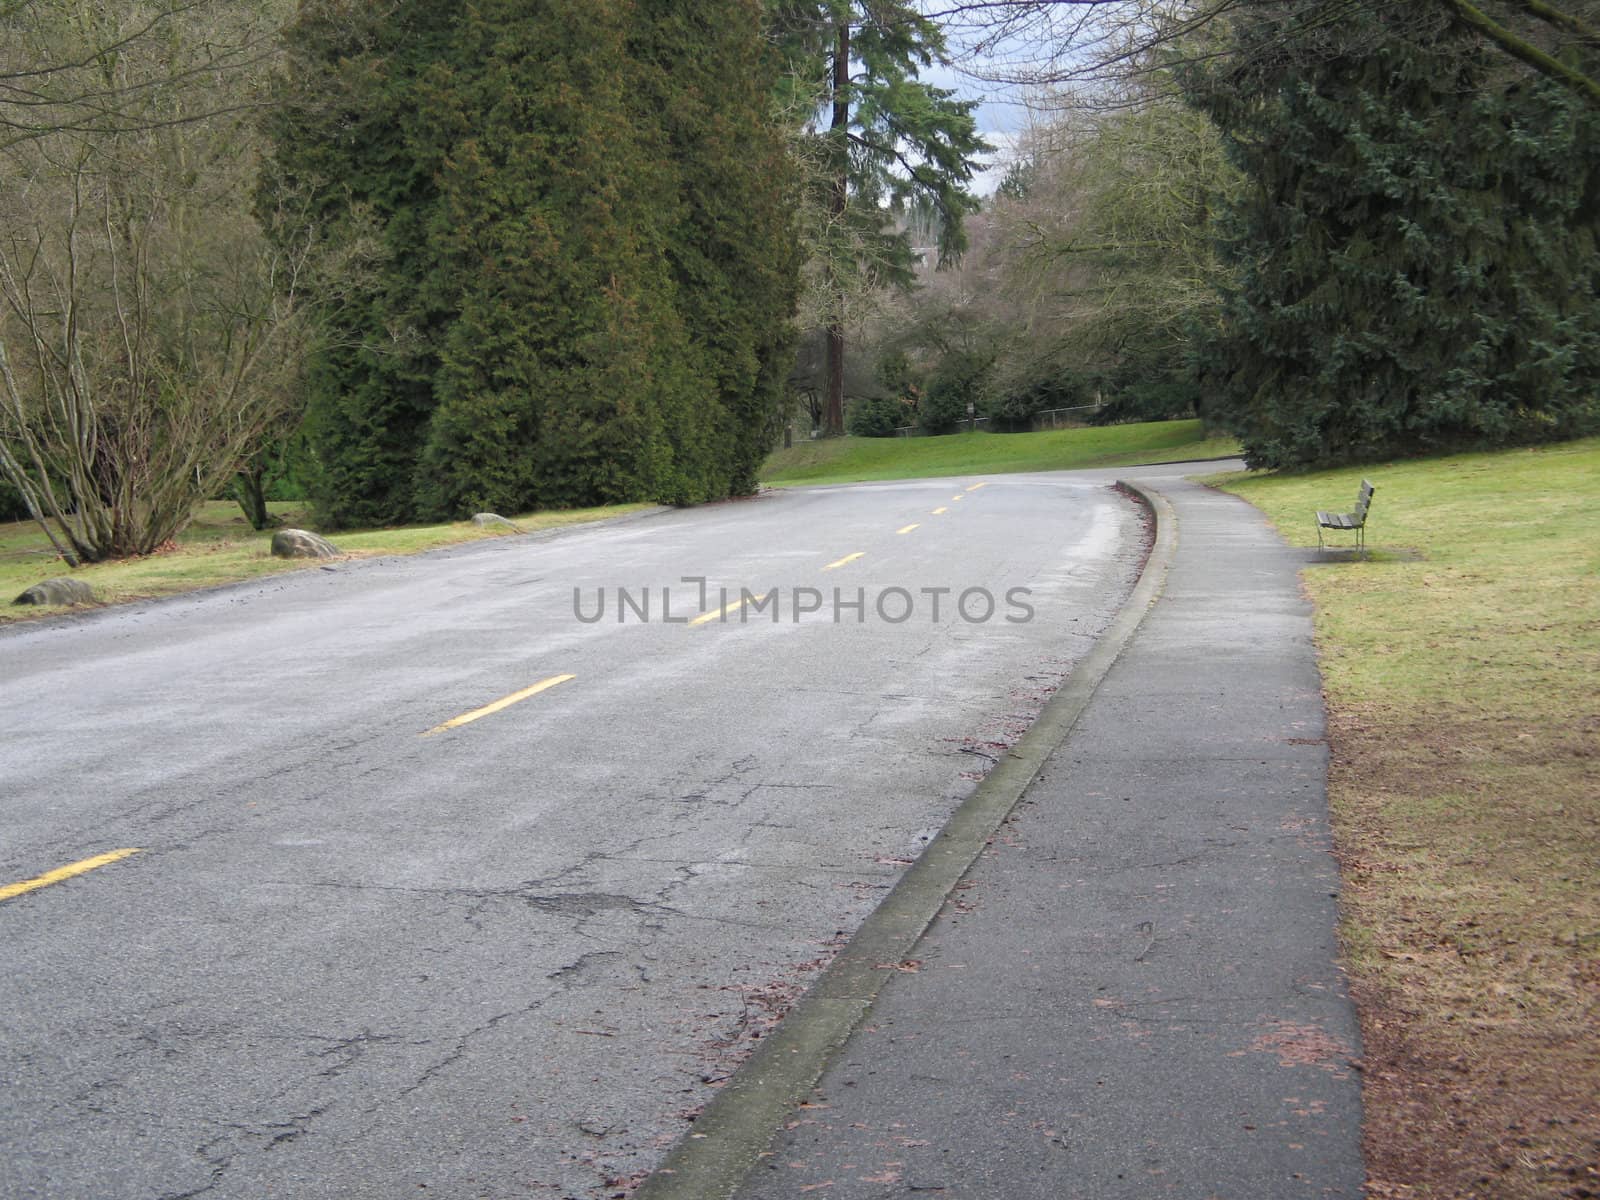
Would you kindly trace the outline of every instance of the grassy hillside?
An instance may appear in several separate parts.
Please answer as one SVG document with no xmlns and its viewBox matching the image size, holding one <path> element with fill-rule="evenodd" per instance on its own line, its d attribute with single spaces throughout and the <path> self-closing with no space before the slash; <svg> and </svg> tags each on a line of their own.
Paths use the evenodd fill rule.
<svg viewBox="0 0 1600 1200">
<path fill-rule="evenodd" d="M 1057 430 L 1025 434 L 973 433 L 911 438 L 846 438 L 809 441 L 773 453 L 764 465 L 761 481 L 772 486 L 838 483 L 965 474 L 1053 470 L 1221 457 L 1236 454 L 1239 446 L 1231 439 L 1206 436 L 1197 420 Z"/>
<path fill-rule="evenodd" d="M 1600 1194 L 1600 893 L 1600 439 L 1562 446 L 1282 478 L 1232 477 L 1224 485 L 1264 509 L 1291 542 L 1315 546 L 1314 509 L 1349 509 L 1363 475 L 1377 485 L 1368 530 L 1373 559 L 1307 568 L 1330 714 L 1331 798 L 1344 877 L 1344 942 L 1364 1022 L 1369 1163 L 1376 1196 L 1525 1198 Z"/>
</svg>

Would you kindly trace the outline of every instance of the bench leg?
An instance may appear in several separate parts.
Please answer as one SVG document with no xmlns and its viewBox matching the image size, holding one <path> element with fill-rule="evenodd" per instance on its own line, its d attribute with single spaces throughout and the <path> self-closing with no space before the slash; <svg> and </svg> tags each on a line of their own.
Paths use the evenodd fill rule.
<svg viewBox="0 0 1600 1200">
<path fill-rule="evenodd" d="M 1364 523 L 1348 529 L 1354 534 L 1354 544 L 1351 548 L 1359 552 L 1365 557 L 1367 553 L 1364 534 Z M 1319 552 L 1324 552 L 1328 549 L 1325 538 L 1325 528 L 1319 520 L 1317 524 L 1318 544 Z"/>
</svg>

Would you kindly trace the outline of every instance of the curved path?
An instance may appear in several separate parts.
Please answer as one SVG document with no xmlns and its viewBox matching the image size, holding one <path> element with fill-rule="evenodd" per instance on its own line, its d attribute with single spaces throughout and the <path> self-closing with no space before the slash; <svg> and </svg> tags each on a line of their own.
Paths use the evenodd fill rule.
<svg viewBox="0 0 1600 1200">
<path fill-rule="evenodd" d="M 870 1200 L 930 1195 L 978 1200 L 1145 1200 L 1157 1197 L 1275 1200 L 1362 1195 L 1357 1027 L 1336 960 L 1336 867 L 1329 848 L 1323 711 L 1308 610 L 1296 583 L 1306 553 L 1286 549 L 1255 509 L 1231 497 L 1168 477 L 1149 480 L 1165 529 L 1150 569 L 1168 568 L 1161 594 L 1035 777 L 942 904 L 925 934 L 885 967 L 882 991 L 850 1038 L 802 1071 L 803 1052 L 771 1069 L 817 1085 L 774 1128 L 746 1129 L 734 1118 L 720 1139 L 714 1108 L 707 1138 L 685 1144 L 645 1189 L 649 1197 Z"/>
<path fill-rule="evenodd" d="M 905 870 L 1119 610 L 1142 560 L 1139 507 L 1097 479 L 1056 475 L 910 482 L 798 492 L 388 562 L 340 565 L 217 592 L 0 632 L 0 1198 L 175 1200 L 179 1197 L 611 1196 L 649 1169 Z"/>
</svg>

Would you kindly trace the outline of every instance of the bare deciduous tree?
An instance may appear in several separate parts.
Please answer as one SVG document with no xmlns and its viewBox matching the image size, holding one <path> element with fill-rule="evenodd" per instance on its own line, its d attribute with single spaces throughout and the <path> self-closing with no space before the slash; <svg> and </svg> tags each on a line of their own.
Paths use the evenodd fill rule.
<svg viewBox="0 0 1600 1200">
<path fill-rule="evenodd" d="M 13 55 L 0 51 L 0 146 L 61 133 L 105 135 L 179 124 L 254 108 L 260 103 L 257 94 L 211 87 L 217 76 L 258 75 L 276 58 L 276 22 L 238 24 L 238 16 L 273 8 L 260 0 L 224 5 L 214 0 L 143 0 L 141 4 L 63 5 L 34 0 L 0 0 L 0 27 L 12 41 Z M 225 38 L 190 43 L 183 62 L 158 77 L 118 79 L 105 68 L 120 59 L 140 54 L 146 47 L 213 26 L 218 12 L 229 12 L 233 28 Z M 189 89 L 192 103 L 180 112 L 145 103 L 148 92 L 175 86 Z"/>
<path fill-rule="evenodd" d="M 1064 114 L 1034 130 L 1027 141 L 1032 163 L 1025 197 L 996 204 L 994 215 L 1009 251 L 1002 272 L 1007 294 L 1026 298 L 1026 324 L 1037 352 L 1049 357 L 1065 351 L 1077 362 L 1112 361 L 1134 342 L 1147 354 L 1176 354 L 1215 303 L 1220 272 L 1210 226 L 1212 208 L 1234 178 L 1216 131 L 1202 114 L 1157 96 L 1142 107 L 1109 114 Z"/>
<path fill-rule="evenodd" d="M 257 138 L 247 114 L 260 94 L 267 62 L 259 52 L 276 26 L 274 4 L 76 0 L 65 4 L 13 4 L 0 15 L 6 34 L 0 62 L 0 128 L 24 132 L 0 146 L 0 166 L 10 186 L 0 196 L 0 467 L 69 564 L 150 552 L 182 530 L 197 502 L 217 493 L 286 409 L 306 327 L 298 299 L 295 255 L 268 244 L 250 210 Z M 29 77 L 27 63 L 51 64 L 32 93 L 16 81 Z"/>
</svg>

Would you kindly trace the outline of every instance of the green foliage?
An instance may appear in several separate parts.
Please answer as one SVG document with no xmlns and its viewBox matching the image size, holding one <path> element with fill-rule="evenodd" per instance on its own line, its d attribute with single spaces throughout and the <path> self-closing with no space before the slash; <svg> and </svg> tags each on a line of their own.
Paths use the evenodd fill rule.
<svg viewBox="0 0 1600 1200">
<path fill-rule="evenodd" d="M 955 432 L 969 417 L 983 406 L 985 383 L 992 363 L 988 356 L 978 353 L 954 352 L 945 356 L 931 374 L 926 392 L 919 405 L 918 422 L 925 433 L 937 435 Z"/>
<path fill-rule="evenodd" d="M 330 340 L 314 370 L 310 426 L 321 468 L 314 493 L 324 520 L 349 525 L 638 500 L 691 503 L 754 490 L 757 468 L 779 427 L 798 267 L 783 142 L 768 112 L 776 65 L 763 50 L 757 0 L 726 0 L 685 9 L 662 0 L 598 0 L 580 5 L 538 6 L 491 0 L 465 10 L 404 0 L 382 20 L 353 17 L 342 0 L 308 3 L 291 37 L 299 51 L 289 93 L 339 97 L 342 103 L 292 106 L 277 128 L 276 185 L 308 187 L 338 241 L 371 244 L 371 282 L 340 302 L 340 336 Z"/>
<path fill-rule="evenodd" d="M 921 207 L 938 233 L 940 257 L 957 258 L 965 245 L 962 218 L 979 207 L 969 188 L 980 155 L 991 149 L 978 135 L 974 114 L 977 104 L 918 78 L 920 72 L 945 61 L 945 41 L 939 25 L 906 0 L 768 0 L 772 30 L 789 66 L 788 88 L 798 97 L 844 107 L 817 136 L 823 141 L 826 169 L 815 182 L 828 193 L 843 179 L 848 201 L 835 234 L 841 255 L 829 264 L 832 271 L 872 270 L 889 282 L 908 283 L 915 264 L 907 231 L 888 229 L 886 219 Z M 842 45 L 849 56 L 849 81 L 840 89 L 834 72 Z"/>
<path fill-rule="evenodd" d="M 1201 392 L 1194 372 L 1186 365 L 1164 366 L 1158 363 L 1143 364 L 1137 363 L 1119 369 L 1104 383 L 1103 405 L 1088 417 L 1093 424 L 1174 420 L 1195 416 L 1200 408 Z"/>
<path fill-rule="evenodd" d="M 450 136 L 428 233 L 440 276 L 457 289 L 453 318 L 440 340 L 441 366 L 433 381 L 436 401 L 416 485 L 417 508 L 431 516 L 535 506 L 564 507 L 650 497 L 697 498 L 668 478 L 662 410 L 688 406 L 675 390 L 693 378 L 674 358 L 688 351 L 672 305 L 659 234 L 649 242 L 655 197 L 671 190 L 669 167 L 650 153 L 653 128 L 634 126 L 628 100 L 626 31 L 617 5 L 587 5 L 570 13 L 495 2 L 466 12 L 455 25 L 447 65 L 433 69 L 418 122 Z"/>
<path fill-rule="evenodd" d="M 898 428 L 909 423 L 910 415 L 906 406 L 900 399 L 892 397 L 864 397 L 852 401 L 847 412 L 847 433 L 860 437 L 894 437 Z"/>
<path fill-rule="evenodd" d="M 1019 159 L 1010 165 L 996 190 L 998 196 L 1018 202 L 1026 200 L 1035 182 L 1036 170 L 1035 165 L 1025 159 Z"/>
<path fill-rule="evenodd" d="M 978 168 L 977 157 L 990 149 L 977 132 L 974 103 L 918 78 L 921 72 L 947 59 L 941 27 L 907 0 L 767 0 L 772 36 L 788 64 L 785 93 L 804 125 L 796 149 L 805 164 L 804 236 L 810 261 L 806 315 L 812 325 L 829 330 L 830 381 L 824 423 L 830 433 L 842 432 L 844 389 L 840 384 L 846 327 L 857 324 L 887 290 L 911 288 L 919 265 L 913 235 L 928 234 L 937 244 L 938 266 L 956 261 L 966 246 L 963 218 L 979 208 L 969 186 Z"/>
<path fill-rule="evenodd" d="M 1248 17 L 1236 25 L 1240 66 L 1191 79 L 1196 101 L 1217 119 L 1248 182 L 1232 204 L 1225 249 L 1240 273 L 1226 300 L 1221 328 L 1202 353 L 1212 414 L 1240 436 L 1252 464 L 1270 466 L 1364 460 L 1458 445 L 1491 445 L 1573 436 L 1600 422 L 1594 381 L 1600 373 L 1596 188 L 1600 181 L 1600 116 L 1548 81 L 1508 81 L 1491 55 L 1444 18 L 1390 26 L 1371 16 L 1333 30 L 1318 21 L 1319 4 L 1297 4 L 1281 15 Z"/>
<path fill-rule="evenodd" d="M 309 443 L 302 428 L 289 433 L 267 439 L 261 447 L 241 464 L 229 490 L 252 527 L 258 530 L 270 527 L 275 520 L 268 507 L 268 502 L 304 502 L 308 496 L 308 471 L 312 464 Z"/>
<path fill-rule="evenodd" d="M 873 382 L 849 393 L 852 397 L 847 410 L 846 431 L 854 436 L 871 437 L 895 436 L 897 429 L 916 424 L 921 390 L 917 383 L 919 372 L 903 349 L 891 347 L 881 352 L 873 366 Z"/>
<path fill-rule="evenodd" d="M 781 62 L 766 51 L 762 6 L 755 0 L 734 0 L 686 6 L 669 0 L 651 0 L 640 7 L 654 19 L 644 26 L 636 54 L 649 68 L 649 87 L 635 95 L 639 120 L 658 112 L 682 200 L 666 253 L 677 291 L 678 307 L 702 356 L 714 415 L 707 425 L 707 497 L 755 492 L 760 466 L 783 429 L 795 334 L 791 321 L 799 286 L 800 248 L 795 232 L 794 194 L 799 183 L 781 132 L 769 115 Z M 674 446 L 681 460 L 689 446 Z"/>
<path fill-rule="evenodd" d="M 437 206 L 444 134 L 424 128 L 414 114 L 423 71 L 446 56 L 448 7 L 404 0 L 379 10 L 347 0 L 308 0 L 285 32 L 289 68 L 279 82 L 266 125 L 273 150 L 264 165 L 257 210 L 287 209 L 292 215 L 273 229 L 280 240 L 314 239 L 319 248 L 312 285 L 328 318 L 327 338 L 308 363 L 306 428 L 316 461 L 309 489 L 321 525 L 339 527 L 403 523 L 413 515 L 412 474 L 434 404 L 432 381 L 439 365 L 437 340 L 451 313 L 426 242 L 426 221 Z M 370 269 L 350 275 L 350 258 L 358 258 Z"/>
<path fill-rule="evenodd" d="M 20 492 L 4 478 L 0 478 L 0 521 L 17 521 L 27 519 L 31 516 Z"/>
<path fill-rule="evenodd" d="M 878 383 L 893 395 L 914 406 L 919 390 L 917 384 L 918 373 L 905 349 L 893 346 L 881 352 L 874 367 L 874 375 Z"/>
<path fill-rule="evenodd" d="M 1012 379 L 1004 390 L 994 389 L 986 396 L 981 412 L 990 418 L 992 432 L 1026 432 L 1032 429 L 1033 418 L 1039 413 L 1051 409 L 1073 407 L 1086 403 L 1083 397 L 1091 390 L 1086 378 L 1080 375 L 1051 373 L 1023 382 Z"/>
</svg>

